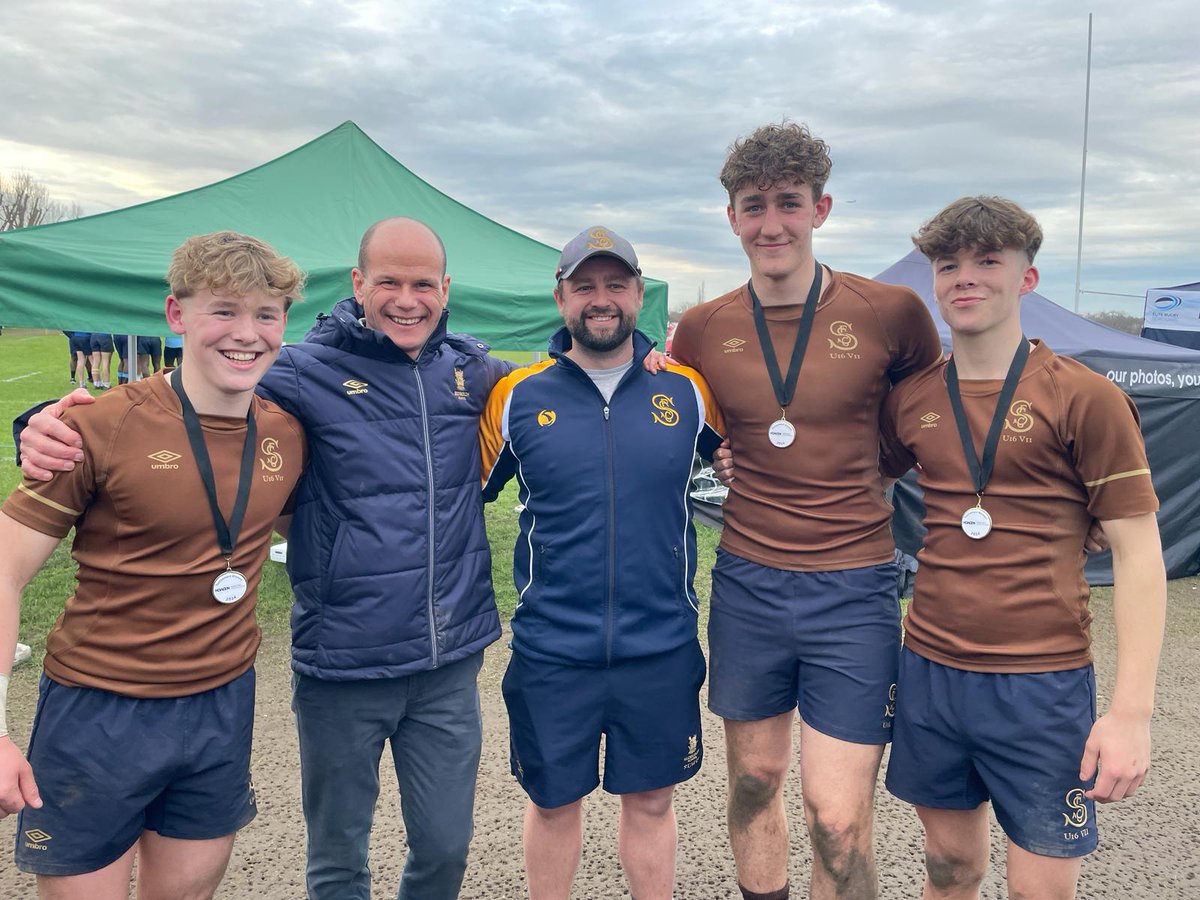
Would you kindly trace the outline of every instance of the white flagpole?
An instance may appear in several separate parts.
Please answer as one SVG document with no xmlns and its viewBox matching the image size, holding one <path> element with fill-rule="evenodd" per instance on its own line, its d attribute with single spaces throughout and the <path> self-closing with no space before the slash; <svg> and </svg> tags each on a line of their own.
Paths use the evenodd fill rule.
<svg viewBox="0 0 1200 900">
<path fill-rule="evenodd" d="M 1090 96 L 1090 80 L 1092 49 L 1092 28 L 1093 14 L 1089 13 L 1088 29 L 1087 62 L 1085 93 L 1084 125 L 1079 214 L 1077 257 L 1074 300 L 1074 312 L 1079 313 L 1081 289 L 1080 285 L 1082 252 L 1084 209 L 1088 131 Z"/>
</svg>

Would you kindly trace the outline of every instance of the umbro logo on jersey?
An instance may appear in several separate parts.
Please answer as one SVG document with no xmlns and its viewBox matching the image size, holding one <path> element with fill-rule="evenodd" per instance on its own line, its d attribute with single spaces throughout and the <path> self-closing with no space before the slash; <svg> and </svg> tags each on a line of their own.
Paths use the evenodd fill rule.
<svg viewBox="0 0 1200 900">
<path fill-rule="evenodd" d="M 151 467 L 153 469 L 179 469 L 180 467 L 175 461 L 181 458 L 181 455 L 168 450 L 161 450 L 147 456 L 154 461 Z"/>
<path fill-rule="evenodd" d="M 725 348 L 724 353 L 743 352 L 743 345 L 747 342 L 743 339 L 735 337 L 723 342 L 722 346 Z"/>
<path fill-rule="evenodd" d="M 920 417 L 922 424 L 921 429 L 938 427 L 936 426 L 941 417 L 940 415 L 931 411 Z"/>
<path fill-rule="evenodd" d="M 347 388 L 346 394 L 351 395 L 364 394 L 368 393 L 368 384 L 354 379 L 343 382 L 343 386 Z"/>
</svg>

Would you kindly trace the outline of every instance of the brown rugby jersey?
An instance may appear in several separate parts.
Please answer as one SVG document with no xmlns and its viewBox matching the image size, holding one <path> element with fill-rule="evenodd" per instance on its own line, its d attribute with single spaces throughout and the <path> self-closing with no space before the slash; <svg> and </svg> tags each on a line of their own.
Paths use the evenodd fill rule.
<svg viewBox="0 0 1200 900">
<path fill-rule="evenodd" d="M 795 442 L 782 450 L 769 443 L 768 428 L 781 417 L 756 330 L 749 293 L 746 286 L 686 311 L 673 337 L 672 356 L 699 371 L 708 382 L 726 418 L 737 474 L 723 507 L 725 525 L 720 545 L 727 551 L 760 564 L 784 570 L 829 571 L 878 564 L 893 559 L 889 507 L 884 498 L 879 466 L 878 421 L 880 406 L 893 384 L 936 361 L 942 355 L 937 331 L 923 302 L 910 289 L 876 282 L 852 274 L 833 272 L 831 284 L 819 302 L 797 386 L 786 416 L 796 429 Z M 804 304 L 765 307 L 765 316 L 782 375 L 787 373 Z"/>
<path fill-rule="evenodd" d="M 82 434 L 85 458 L 72 472 L 56 474 L 50 482 L 23 481 L 4 503 L 3 512 L 24 525 L 57 538 L 77 527 L 71 553 L 78 564 L 76 589 L 46 640 L 45 674 L 67 686 L 98 688 L 129 696 L 148 698 L 187 696 L 230 682 L 252 667 L 261 636 L 254 615 L 258 585 L 275 521 L 289 500 L 305 462 L 306 447 L 300 423 L 273 403 L 254 397 L 257 437 L 248 505 L 231 564 L 248 579 L 248 594 L 234 604 L 220 604 L 211 593 L 213 581 L 225 568 L 207 498 L 185 430 L 179 401 L 165 377 L 155 376 L 103 395 L 93 405 L 68 410 L 63 419 Z M 215 477 L 219 505 L 228 522 L 236 496 L 246 429 L 245 418 L 200 416 Z"/>
<path fill-rule="evenodd" d="M 1084 539 L 1093 521 L 1133 517 L 1158 510 L 1135 406 L 1119 388 L 1074 360 L 1057 356 L 1041 342 L 1035 342 L 1007 413 L 983 505 L 994 521 L 991 533 L 976 541 L 961 531 L 961 515 L 976 504 L 976 496 L 947 392 L 944 363 L 907 381 L 888 398 L 882 417 L 884 473 L 897 476 L 919 462 L 918 481 L 924 491 L 926 536 L 912 601 L 905 622 L 905 644 L 919 655 L 947 666 L 983 672 L 1046 672 L 1080 667 L 1091 662 L 1089 591 L 1084 575 Z M 1004 381 L 1000 380 L 960 380 L 960 391 L 978 458 Z"/>
</svg>

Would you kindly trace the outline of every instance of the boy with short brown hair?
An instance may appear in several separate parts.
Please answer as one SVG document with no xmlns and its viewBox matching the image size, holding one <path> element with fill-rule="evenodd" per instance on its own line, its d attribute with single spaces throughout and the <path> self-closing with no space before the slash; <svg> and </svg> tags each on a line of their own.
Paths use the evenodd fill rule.
<svg viewBox="0 0 1200 900">
<path fill-rule="evenodd" d="M 992 196 L 956 200 L 922 228 L 913 243 L 932 260 L 936 303 L 954 338 L 951 358 L 901 384 L 886 401 L 882 416 L 883 472 L 896 477 L 917 463 L 928 530 L 905 629 L 887 785 L 892 793 L 916 806 L 926 831 L 927 898 L 977 898 L 988 861 L 988 800 L 1008 838 L 1009 896 L 1074 897 L 1081 857 L 1096 847 L 1094 805 L 1133 795 L 1149 767 L 1149 726 L 1165 611 L 1165 577 L 1155 515 L 1157 505 L 1134 405 L 1109 380 L 1021 333 L 1020 296 L 1035 289 L 1039 275 L 1032 262 L 1043 237 L 1035 219 L 1013 202 Z M 1097 720 L 1083 543 L 1093 521 L 1098 519 L 1112 545 L 1118 676 L 1108 711 Z"/>
</svg>

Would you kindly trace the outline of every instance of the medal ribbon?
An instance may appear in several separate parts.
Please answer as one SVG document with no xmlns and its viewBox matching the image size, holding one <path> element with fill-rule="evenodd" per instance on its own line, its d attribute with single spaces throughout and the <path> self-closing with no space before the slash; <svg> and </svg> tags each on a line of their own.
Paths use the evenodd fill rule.
<svg viewBox="0 0 1200 900">
<path fill-rule="evenodd" d="M 252 478 L 252 468 L 256 447 L 256 424 L 253 412 L 253 400 L 247 412 L 247 426 L 236 499 L 230 521 L 226 523 L 218 503 L 214 473 L 204 439 L 200 420 L 182 385 L 182 367 L 178 367 L 170 381 L 181 403 L 183 418 L 189 441 L 207 496 L 221 551 L 227 563 L 227 570 L 231 568 L 231 559 L 236 545 L 247 506 Z"/>
<path fill-rule="evenodd" d="M 805 304 L 798 329 L 786 380 L 782 377 L 780 368 L 770 336 L 764 312 L 751 281 L 747 285 L 751 297 L 755 324 L 767 369 L 782 415 L 793 398 L 801 366 L 804 358 L 818 303 L 822 280 L 822 269 L 820 263 L 815 261 L 815 273 Z"/>
<path fill-rule="evenodd" d="M 1011 402 L 1030 351 L 1028 340 L 1023 336 L 1008 370 L 984 445 L 982 459 L 978 459 L 961 398 L 956 366 L 952 354 L 947 369 L 946 384 L 961 443 L 977 496 L 981 499 L 992 472 L 1006 412 Z"/>
</svg>

